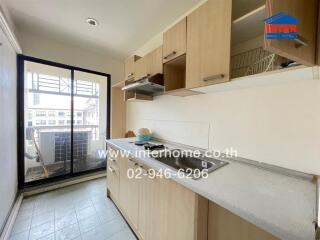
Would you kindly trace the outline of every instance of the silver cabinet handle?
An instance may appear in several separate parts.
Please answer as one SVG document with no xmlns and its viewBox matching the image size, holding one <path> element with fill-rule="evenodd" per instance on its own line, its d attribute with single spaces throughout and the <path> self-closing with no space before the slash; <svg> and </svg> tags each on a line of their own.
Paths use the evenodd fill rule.
<svg viewBox="0 0 320 240">
<path fill-rule="evenodd" d="M 132 77 L 134 74 L 135 73 L 131 73 L 126 77 L 128 78 Z"/>
<path fill-rule="evenodd" d="M 298 34 L 298 38 L 296 39 L 294 39 L 296 43 L 295 44 L 295 48 L 298 48 L 304 46 L 308 46 L 308 44 L 306 40 L 306 39 L 299 35 Z"/>
<path fill-rule="evenodd" d="M 177 52 L 176 51 L 172 51 L 172 52 L 164 57 L 165 60 L 172 56 L 174 56 Z"/>
<path fill-rule="evenodd" d="M 116 162 L 116 160 L 115 159 L 110 157 L 111 158 L 109 158 L 111 162 Z"/>
<path fill-rule="evenodd" d="M 137 166 L 140 165 L 133 160 L 134 159 L 129 158 L 127 159 L 135 165 L 133 166 Z"/>
<path fill-rule="evenodd" d="M 115 173 L 115 170 L 111 167 L 109 166 L 108 168 L 110 172 Z"/>
<path fill-rule="evenodd" d="M 224 74 L 216 74 L 218 75 L 214 75 L 206 77 L 202 80 L 205 82 L 212 81 L 218 79 L 224 78 Z"/>
</svg>

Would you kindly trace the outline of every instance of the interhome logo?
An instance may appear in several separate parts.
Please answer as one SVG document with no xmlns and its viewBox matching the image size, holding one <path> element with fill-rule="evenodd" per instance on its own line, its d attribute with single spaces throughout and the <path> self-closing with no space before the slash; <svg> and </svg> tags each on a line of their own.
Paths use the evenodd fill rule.
<svg viewBox="0 0 320 240">
<path fill-rule="evenodd" d="M 264 20 L 265 24 L 265 29 L 266 39 L 282 39 L 293 40 L 298 38 L 297 28 L 297 24 L 301 21 L 300 20 L 286 14 L 282 12 L 279 13 L 268 18 Z"/>
</svg>

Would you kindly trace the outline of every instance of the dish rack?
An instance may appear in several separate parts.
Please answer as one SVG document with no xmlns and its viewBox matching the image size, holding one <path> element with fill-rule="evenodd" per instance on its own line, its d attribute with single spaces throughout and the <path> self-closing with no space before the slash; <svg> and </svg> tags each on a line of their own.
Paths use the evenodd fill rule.
<svg viewBox="0 0 320 240">
<path fill-rule="evenodd" d="M 263 49 L 263 47 L 259 47 L 236 55 L 231 57 L 231 78 L 235 78 L 250 75 L 261 73 L 274 70 L 279 66 L 279 58 L 276 54 L 272 54 L 269 52 Z"/>
</svg>

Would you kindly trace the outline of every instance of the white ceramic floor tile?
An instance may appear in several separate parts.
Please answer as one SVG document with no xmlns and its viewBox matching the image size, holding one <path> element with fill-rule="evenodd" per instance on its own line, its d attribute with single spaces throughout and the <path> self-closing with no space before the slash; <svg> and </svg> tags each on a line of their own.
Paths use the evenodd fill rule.
<svg viewBox="0 0 320 240">
<path fill-rule="evenodd" d="M 16 220 L 18 221 L 19 219 L 19 221 L 22 220 L 31 219 L 33 215 L 33 211 L 32 209 L 28 209 L 24 210 L 19 209 L 18 215 Z"/>
<path fill-rule="evenodd" d="M 29 230 L 16 234 L 12 234 L 10 238 L 10 240 L 27 240 L 29 237 Z"/>
<path fill-rule="evenodd" d="M 50 234 L 40 238 L 39 240 L 55 240 L 55 234 L 53 233 L 51 234 Z"/>
<path fill-rule="evenodd" d="M 71 213 L 75 213 L 75 210 L 73 204 L 65 205 L 57 207 L 56 206 L 54 213 L 55 211 L 55 217 L 56 219 L 69 214 Z"/>
<path fill-rule="evenodd" d="M 36 215 L 33 216 L 32 220 L 31 227 L 35 227 L 43 224 L 44 223 L 51 221 L 54 221 L 54 212 L 52 211 L 48 212 L 47 212 Z"/>
<path fill-rule="evenodd" d="M 19 212 L 10 240 L 58 240 L 62 239 L 83 240 L 89 239 L 90 240 L 129 240 L 136 239 L 111 200 L 106 197 L 106 180 L 104 178 L 79 184 L 37 195 L 23 200 L 22 206 Z"/>
<path fill-rule="evenodd" d="M 107 239 L 110 240 L 137 240 L 135 236 L 129 228 L 127 229 L 125 229 L 117 233 L 116 233 L 109 238 Z"/>
<path fill-rule="evenodd" d="M 77 211 L 85 209 L 89 207 L 92 207 L 93 205 L 93 204 L 90 198 L 82 200 L 79 201 L 75 201 L 73 205 L 74 205 L 74 207 Z"/>
<path fill-rule="evenodd" d="M 31 227 L 29 238 L 29 240 L 34 240 L 38 239 L 42 237 L 44 237 L 54 232 L 54 223 L 55 222 L 51 221 L 50 222 L 42 224 L 42 225 L 32 228 Z"/>
<path fill-rule="evenodd" d="M 70 226 L 70 224 L 74 224 L 77 223 L 77 219 L 75 211 L 73 211 L 61 217 L 56 218 L 55 221 L 55 231 L 62 229 L 66 227 Z"/>
<path fill-rule="evenodd" d="M 101 222 L 105 223 L 113 220 L 118 220 L 123 217 L 119 213 L 116 208 L 109 208 L 109 209 L 101 211 L 98 212 L 98 215 L 101 221 Z"/>
<path fill-rule="evenodd" d="M 80 232 L 78 224 L 77 223 L 72 225 L 71 225 L 68 227 L 67 227 L 55 232 L 55 240 L 71 240 L 76 238 L 80 236 Z"/>
<path fill-rule="evenodd" d="M 100 231 L 103 233 L 106 238 L 110 237 L 116 233 L 122 230 L 127 227 L 127 226 L 124 221 L 119 220 L 115 220 L 113 221 L 104 223 L 99 226 Z"/>
<path fill-rule="evenodd" d="M 12 234 L 21 233 L 19 232 L 29 231 L 31 226 L 31 218 L 27 218 L 29 219 L 25 219 L 19 220 L 17 219 L 14 225 L 12 230 Z"/>
<path fill-rule="evenodd" d="M 91 207 L 88 207 L 84 209 L 76 211 L 77 216 L 78 220 L 80 220 L 85 219 L 94 215 L 97 215 L 97 213 L 94 207 L 93 206 L 89 206 Z"/>
<path fill-rule="evenodd" d="M 98 226 L 102 223 L 101 222 L 99 218 L 97 218 L 97 215 L 94 215 L 90 217 L 85 219 L 79 220 L 79 227 L 82 234 L 89 231 Z"/>
</svg>

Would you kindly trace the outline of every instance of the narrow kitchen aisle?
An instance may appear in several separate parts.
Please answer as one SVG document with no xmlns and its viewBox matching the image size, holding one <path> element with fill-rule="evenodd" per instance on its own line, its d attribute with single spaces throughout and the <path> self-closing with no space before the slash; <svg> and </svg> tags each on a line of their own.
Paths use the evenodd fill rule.
<svg viewBox="0 0 320 240">
<path fill-rule="evenodd" d="M 118 240 L 127 240 L 136 239 L 132 232 L 112 202 L 106 198 L 106 181 L 104 177 L 99 179 L 74 185 L 48 192 L 24 199 L 22 204 L 11 235 L 11 240 L 32 240 L 41 239 L 52 240 L 73 239 Z"/>
</svg>

